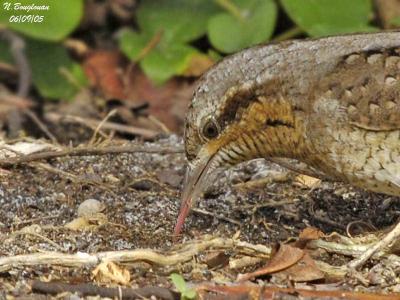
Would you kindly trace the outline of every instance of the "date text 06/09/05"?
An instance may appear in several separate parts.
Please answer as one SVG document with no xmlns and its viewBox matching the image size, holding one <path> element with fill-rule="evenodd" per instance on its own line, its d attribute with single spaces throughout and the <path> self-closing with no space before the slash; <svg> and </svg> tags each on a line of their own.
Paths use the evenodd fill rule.
<svg viewBox="0 0 400 300">
<path fill-rule="evenodd" d="M 10 15 L 9 22 L 12 23 L 42 23 L 44 20 L 44 16 L 42 15 L 12 15 L 11 17 Z"/>
</svg>

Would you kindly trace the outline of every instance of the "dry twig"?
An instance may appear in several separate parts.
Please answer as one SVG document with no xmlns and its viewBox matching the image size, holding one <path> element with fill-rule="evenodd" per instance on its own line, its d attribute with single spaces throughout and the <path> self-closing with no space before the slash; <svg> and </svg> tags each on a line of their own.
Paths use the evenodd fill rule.
<svg viewBox="0 0 400 300">
<path fill-rule="evenodd" d="M 170 300 L 174 300 L 179 299 L 178 294 L 166 288 L 149 286 L 147 287 L 134 289 L 130 288 L 123 288 L 119 287 L 115 288 L 111 288 L 101 287 L 88 283 L 79 284 L 75 285 L 63 283 L 35 281 L 32 282 L 32 292 L 55 295 L 66 292 L 77 293 L 84 297 L 89 296 L 97 296 L 115 299 L 136 299 L 140 298 L 145 299 L 149 299 L 153 296 L 157 296 L 157 299 Z"/>
<path fill-rule="evenodd" d="M 190 261 L 193 257 L 201 252 L 211 248 L 227 249 L 236 248 L 246 253 L 255 251 L 264 256 L 271 254 L 271 249 L 261 245 L 253 245 L 233 239 L 213 238 L 207 238 L 207 239 L 191 242 L 183 245 L 174 251 L 170 251 L 164 254 L 150 249 L 142 249 L 118 251 L 112 251 L 95 253 L 91 254 L 85 253 L 68 254 L 57 252 L 49 252 L 29 254 L 4 257 L 0 257 L 0 272 L 4 272 L 17 267 L 44 265 L 55 265 L 72 267 L 95 266 L 104 261 L 108 261 L 122 263 L 129 263 L 137 261 L 146 261 L 161 266 L 171 266 Z"/>
<path fill-rule="evenodd" d="M 161 154 L 165 154 L 182 153 L 184 149 L 177 147 L 155 147 L 143 145 L 121 145 L 117 146 L 97 147 L 86 147 L 72 148 L 56 151 L 49 151 L 41 152 L 23 156 L 19 156 L 0 160 L 0 167 L 7 167 L 14 166 L 35 161 L 55 158 L 69 156 L 79 156 L 102 155 L 121 153 L 142 153 Z"/>
<path fill-rule="evenodd" d="M 89 118 L 82 118 L 78 116 L 65 115 L 61 115 L 56 113 L 47 113 L 45 117 L 52 122 L 58 122 L 62 121 L 78 123 L 83 124 L 88 127 L 92 129 L 93 128 L 97 128 L 101 123 L 101 128 L 109 130 L 112 130 L 120 132 L 134 135 L 138 135 L 146 139 L 154 139 L 160 132 L 149 129 L 125 125 L 107 121 L 103 122 L 95 119 Z"/>
</svg>

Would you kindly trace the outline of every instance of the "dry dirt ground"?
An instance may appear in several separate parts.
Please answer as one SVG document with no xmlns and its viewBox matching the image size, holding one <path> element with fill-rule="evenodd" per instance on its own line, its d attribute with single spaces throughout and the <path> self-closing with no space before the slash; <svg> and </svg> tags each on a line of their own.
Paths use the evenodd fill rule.
<svg viewBox="0 0 400 300">
<path fill-rule="evenodd" d="M 206 240 L 215 237 L 238 240 L 274 248 L 278 243 L 294 241 L 305 228 L 315 227 L 328 234 L 333 232 L 355 235 L 384 228 L 396 222 L 400 212 L 400 199 L 358 190 L 344 184 L 323 182 L 317 186 L 299 183 L 296 175 L 263 160 L 246 163 L 220 173 L 214 185 L 209 188 L 185 224 L 183 235 L 178 243 L 173 244 L 172 233 L 180 205 L 179 193 L 184 173 L 186 161 L 183 153 L 173 154 L 126 153 L 102 155 L 63 157 L 6 168 L 1 172 L 0 193 L 0 271 L 4 258 L 22 254 L 55 252 L 60 253 L 89 253 L 146 248 L 157 250 L 162 254 L 178 247 L 182 243 L 194 240 Z M 146 260 L 117 265 L 130 275 L 126 286 L 131 288 L 153 286 L 174 289 L 168 276 L 173 272 L 180 274 L 191 284 L 206 282 L 234 282 L 238 274 L 255 270 L 266 263 L 255 263 L 243 268 L 231 268 L 228 261 L 241 257 L 235 247 L 220 249 L 215 247 L 199 252 L 188 261 L 176 264 L 161 266 Z M 70 267 L 50 264 L 32 265 L 17 265 L 0 272 L 0 299 L 29 298 L 45 297 L 31 291 L 32 280 L 59 282 L 73 284 L 97 282 L 99 286 L 116 287 L 120 282 L 115 280 L 105 281 L 93 275 L 94 265 L 85 265 Z M 382 258 L 370 261 L 358 274 L 335 280 L 325 278 L 301 283 L 303 287 L 320 284 L 350 291 L 356 290 L 383 293 L 400 292 L 400 266 Z M 87 199 L 96 199 L 101 207 L 98 213 L 80 224 L 78 217 L 78 207 Z M 266 275 L 252 281 L 259 284 L 293 288 L 299 284 L 287 278 L 283 280 L 271 275 Z M 338 266 L 350 261 L 351 257 L 320 250 L 316 254 L 320 260 Z M 182 147 L 181 138 L 172 136 L 146 145 Z M 296 295 L 290 294 L 275 299 L 298 299 Z M 71 221 L 77 226 L 77 230 L 71 229 Z M 271 178 L 267 181 L 259 182 L 259 178 Z M 372 270 L 376 276 L 371 278 Z"/>
</svg>

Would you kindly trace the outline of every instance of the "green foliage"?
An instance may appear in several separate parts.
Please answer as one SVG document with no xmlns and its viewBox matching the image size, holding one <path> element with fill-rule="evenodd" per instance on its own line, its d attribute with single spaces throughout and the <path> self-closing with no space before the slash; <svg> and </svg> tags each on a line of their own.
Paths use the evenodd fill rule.
<svg viewBox="0 0 400 300">
<path fill-rule="evenodd" d="M 194 48 L 185 44 L 175 43 L 167 43 L 164 41 L 160 41 L 159 44 L 149 51 L 139 63 L 144 71 L 155 83 L 160 84 L 174 75 L 181 75 L 185 70 L 188 67 L 191 56 L 199 52 Z M 142 35 L 130 30 L 124 30 L 120 36 L 120 46 L 123 52 L 133 61 L 138 61 L 143 50 L 151 40 Z"/>
<path fill-rule="evenodd" d="M 137 21 L 140 28 L 140 33 L 129 30 L 121 32 L 119 39 L 121 49 L 128 57 L 134 61 L 140 60 L 140 63 L 145 73 L 157 83 L 161 83 L 174 75 L 181 75 L 188 66 L 192 56 L 199 52 L 187 43 L 200 37 L 206 33 L 208 18 L 217 8 L 215 4 L 211 1 L 197 0 L 160 0 L 158 1 L 143 1 L 137 11 Z M 153 43 L 155 44 L 146 54 L 146 48 Z"/>
<path fill-rule="evenodd" d="M 188 288 L 186 283 L 184 279 L 181 275 L 174 273 L 170 275 L 171 280 L 180 294 L 181 294 L 181 300 L 194 299 L 196 298 L 196 291 L 193 289 Z"/>
<path fill-rule="evenodd" d="M 69 99 L 74 96 L 81 86 L 86 83 L 81 69 L 79 65 L 73 62 L 66 51 L 61 45 L 57 44 L 42 42 L 31 40 L 27 46 L 27 54 L 32 70 L 33 82 L 43 96 L 47 98 L 62 99 Z"/>
<path fill-rule="evenodd" d="M 390 20 L 390 24 L 394 26 L 399 27 L 400 25 L 400 17 L 394 17 L 394 18 Z"/>
<path fill-rule="evenodd" d="M 322 36 L 354 32 L 365 32 L 372 31 L 375 29 L 368 25 L 369 20 L 372 15 L 372 4 L 370 0 L 320 0 L 281 0 L 282 5 L 287 13 L 295 23 L 310 35 L 315 37 Z"/>
<path fill-rule="evenodd" d="M 12 4 L 9 10 L 4 9 L 4 0 L 0 9 L 0 24 L 22 33 L 30 37 L 45 40 L 57 41 L 62 39 L 68 35 L 78 25 L 83 13 L 83 0 L 70 0 L 66 1 L 54 0 L 37 0 L 33 1 L 29 0 L 8 0 L 5 2 L 9 2 Z M 49 5 L 49 10 L 32 10 L 28 12 L 25 10 L 18 9 L 18 10 L 13 9 L 16 3 L 20 3 L 23 7 L 34 3 L 36 6 Z M 25 22 L 15 22 L 15 16 L 25 18 Z M 42 21 L 40 21 L 40 16 L 43 16 Z"/>
<path fill-rule="evenodd" d="M 81 86 L 86 85 L 86 78 L 81 68 L 78 64 L 73 62 L 64 48 L 59 44 L 52 42 L 61 40 L 68 36 L 78 25 L 83 13 L 83 0 L 70 0 L 66 1 L 52 0 L 37 0 L 33 2 L 29 0 L 7 0 L 11 5 L 7 8 L 4 1 L 0 9 L 0 25 L 26 35 L 26 54 L 32 70 L 32 77 L 33 83 L 43 97 L 54 99 L 69 99 L 78 91 Z M 0 61 L 4 61 L 10 63 L 14 63 L 7 44 L 0 42 Z M 33 4 L 36 6 L 49 6 L 49 10 L 39 10 L 33 9 L 29 11 L 20 8 Z M 18 18 L 24 18 L 17 22 Z M 19 9 L 14 5 L 18 5 Z"/>
<path fill-rule="evenodd" d="M 43 97 L 51 99 L 63 99 L 67 100 L 72 98 L 79 90 L 83 86 L 87 85 L 86 78 L 79 64 L 75 63 L 69 56 L 66 50 L 60 44 L 39 41 L 30 39 L 26 41 L 26 54 L 31 67 L 33 83 Z M 10 63 L 14 63 L 10 54 L 9 50 L 4 42 L 0 42 L 0 61 L 4 61 Z"/>
<path fill-rule="evenodd" d="M 161 84 L 173 76 L 194 74 L 189 69 L 198 63 L 196 59 L 202 53 L 190 43 L 206 35 L 211 44 L 219 53 L 209 49 L 208 56 L 214 59 L 220 57 L 220 53 L 232 53 L 253 45 L 268 41 L 274 32 L 277 15 L 277 3 L 280 3 L 293 22 L 304 32 L 311 36 L 318 36 L 376 30 L 368 24 L 373 14 L 371 0 L 210 0 L 148 0 L 140 2 L 134 14 L 139 30 L 127 29 L 121 30 L 118 38 L 120 49 L 133 61 L 139 63 L 144 72 L 157 84 Z M 49 98 L 70 98 L 85 81 L 83 73 L 79 66 L 72 61 L 62 47 L 51 42 L 63 40 L 77 27 L 82 16 L 84 0 L 35 0 L 34 5 L 49 5 L 50 10 L 27 12 L 23 10 L 6 10 L 3 2 L 0 8 L 0 27 L 4 26 L 28 36 L 27 52 L 32 68 L 34 84 L 43 96 Z M 13 14 L 17 17 L 24 15 L 43 15 L 43 22 L 9 22 Z M 30 5 L 34 3 L 30 0 L 7 0 L 10 4 Z M 8 52 L 0 50 L 0 60 L 9 61 Z M 393 23 L 400 23 L 397 19 Z"/>
<path fill-rule="evenodd" d="M 224 0 L 219 0 L 218 3 L 225 8 L 227 12 L 220 13 L 211 18 L 208 25 L 208 33 L 211 44 L 220 51 L 227 53 L 231 53 L 239 50 L 268 40 L 272 34 L 275 26 L 277 12 L 277 8 L 273 0 L 235 0 L 231 2 Z"/>
<path fill-rule="evenodd" d="M 199 51 L 193 47 L 189 43 L 207 33 L 213 46 L 220 51 L 228 53 L 268 40 L 273 31 L 276 19 L 277 9 L 274 0 L 161 0 L 159 1 L 145 1 L 141 3 L 136 14 L 140 32 L 135 32 L 131 30 L 125 30 L 120 33 L 119 40 L 122 51 L 133 61 L 138 61 L 146 74 L 155 82 L 159 84 L 176 75 L 182 75 L 188 67 L 193 56 L 198 55 Z"/>
</svg>

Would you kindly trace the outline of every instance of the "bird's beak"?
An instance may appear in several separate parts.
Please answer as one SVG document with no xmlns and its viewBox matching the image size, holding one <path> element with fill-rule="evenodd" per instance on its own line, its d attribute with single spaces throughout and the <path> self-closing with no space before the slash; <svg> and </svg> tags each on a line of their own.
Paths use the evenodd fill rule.
<svg viewBox="0 0 400 300">
<path fill-rule="evenodd" d="M 215 154 L 209 155 L 208 151 L 204 151 L 194 163 L 188 166 L 184 182 L 184 188 L 182 193 L 182 197 L 180 210 L 174 230 L 174 236 L 179 235 L 183 226 L 185 220 L 195 202 L 199 197 L 203 191 L 211 181 L 209 177 L 210 173 L 218 166 Z"/>
</svg>

